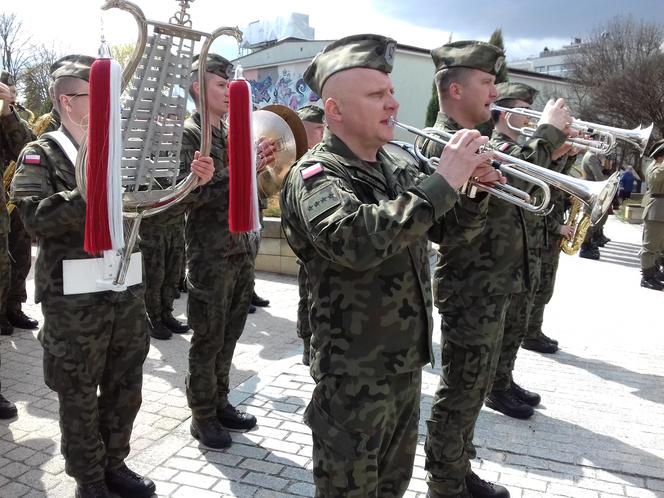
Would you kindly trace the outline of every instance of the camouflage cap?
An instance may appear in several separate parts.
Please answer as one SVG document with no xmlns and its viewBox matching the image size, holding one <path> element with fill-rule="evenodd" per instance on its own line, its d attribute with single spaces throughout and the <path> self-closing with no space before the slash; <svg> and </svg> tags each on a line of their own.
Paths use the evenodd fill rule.
<svg viewBox="0 0 664 498">
<path fill-rule="evenodd" d="M 12 75 L 7 71 L 3 69 L 0 73 L 0 82 L 6 85 L 11 86 L 15 86 L 16 82 L 16 81 Z"/>
<path fill-rule="evenodd" d="M 51 78 L 54 80 L 65 76 L 78 78 L 89 82 L 90 67 L 96 59 L 90 56 L 78 54 L 70 54 L 59 59 L 51 65 L 50 70 Z"/>
<path fill-rule="evenodd" d="M 651 151 L 649 155 L 651 158 L 655 159 L 660 156 L 664 155 L 664 140 L 659 140 L 652 146 Z"/>
<path fill-rule="evenodd" d="M 505 55 L 503 50 L 489 43 L 478 41 L 459 41 L 447 44 L 432 50 L 431 55 L 437 72 L 447 68 L 458 67 L 463 67 L 480 70 L 486 72 L 495 76 L 499 73 L 505 63 Z"/>
<path fill-rule="evenodd" d="M 316 105 L 309 105 L 301 108 L 297 111 L 298 116 L 301 120 L 318 124 L 325 124 L 325 117 L 324 110 L 320 107 Z"/>
<path fill-rule="evenodd" d="M 229 80 L 233 78 L 234 65 L 225 58 L 220 55 L 212 53 L 211 55 L 209 52 L 206 58 L 205 71 L 210 73 L 215 74 Z M 199 55 L 195 55 L 193 61 L 192 68 L 192 72 L 199 70 Z"/>
<path fill-rule="evenodd" d="M 515 99 L 524 101 L 531 105 L 532 105 L 539 91 L 533 87 L 523 83 L 515 82 L 504 82 L 496 85 L 498 96 L 495 102 L 497 103 L 504 100 L 511 99 Z"/>
<path fill-rule="evenodd" d="M 316 94 L 321 95 L 323 87 L 328 78 L 334 74 L 341 71 L 354 68 L 368 68 L 388 73 L 392 71 L 396 46 L 396 41 L 384 36 L 372 34 L 361 34 L 342 38 L 332 43 L 316 56 L 306 70 L 303 77 L 305 82 Z"/>
</svg>

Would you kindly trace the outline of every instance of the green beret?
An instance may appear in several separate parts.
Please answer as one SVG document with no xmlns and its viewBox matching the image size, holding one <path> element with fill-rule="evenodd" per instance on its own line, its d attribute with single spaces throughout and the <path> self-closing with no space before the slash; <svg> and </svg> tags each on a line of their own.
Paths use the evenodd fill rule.
<svg viewBox="0 0 664 498">
<path fill-rule="evenodd" d="M 536 97 L 539 92 L 538 90 L 524 83 L 512 82 L 504 82 L 496 85 L 498 96 L 495 102 L 497 103 L 503 100 L 511 99 L 515 99 L 524 101 L 531 105 L 533 104 Z"/>
<path fill-rule="evenodd" d="M 342 38 L 328 45 L 323 51 L 318 54 L 307 68 L 303 76 L 305 82 L 318 96 L 322 95 L 323 86 L 329 77 L 338 72 L 354 68 L 366 68 L 378 70 L 389 74 L 392 70 L 396 46 L 396 41 L 390 38 L 373 34 L 361 34 Z"/>
<path fill-rule="evenodd" d="M 212 53 L 213 54 L 208 53 L 205 65 L 205 71 L 222 77 L 229 80 L 233 78 L 233 73 L 234 67 L 232 63 L 220 55 Z M 199 55 L 195 55 L 193 61 L 192 68 L 192 72 L 199 70 Z"/>
<path fill-rule="evenodd" d="M 15 86 L 16 82 L 12 75 L 7 71 L 3 70 L 0 73 L 0 82 L 8 86 Z"/>
<path fill-rule="evenodd" d="M 495 76 L 499 73 L 505 63 L 505 55 L 503 50 L 489 43 L 477 41 L 458 41 L 441 46 L 431 51 L 431 55 L 437 72 L 447 68 L 458 67 L 463 67 L 480 70 Z"/>
<path fill-rule="evenodd" d="M 660 140 L 654 144 L 651 150 L 650 155 L 651 158 L 655 159 L 660 156 L 664 155 L 664 140 Z"/>
<path fill-rule="evenodd" d="M 72 77 L 81 79 L 89 82 L 90 67 L 96 59 L 94 57 L 78 54 L 71 54 L 61 58 L 51 65 L 50 70 L 51 77 L 54 81 L 61 77 Z"/>
<path fill-rule="evenodd" d="M 314 105 L 310 105 L 300 108 L 297 112 L 298 116 L 301 120 L 318 124 L 325 124 L 325 119 L 324 110 L 318 106 Z"/>
</svg>

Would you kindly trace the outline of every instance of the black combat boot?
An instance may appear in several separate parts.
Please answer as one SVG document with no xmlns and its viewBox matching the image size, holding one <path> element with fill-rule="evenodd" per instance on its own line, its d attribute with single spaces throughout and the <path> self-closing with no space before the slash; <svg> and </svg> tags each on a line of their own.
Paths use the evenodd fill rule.
<svg viewBox="0 0 664 498">
<path fill-rule="evenodd" d="M 522 419 L 529 419 L 534 413 L 533 408 L 522 400 L 518 399 L 511 389 L 501 391 L 493 391 L 485 398 L 485 405 L 490 408 L 513 418 Z"/>
<path fill-rule="evenodd" d="M 163 313 L 161 323 L 168 329 L 172 332 L 179 334 L 185 333 L 190 330 L 188 324 L 181 322 L 173 317 L 171 312 L 165 314 Z"/>
<path fill-rule="evenodd" d="M 222 409 L 217 409 L 217 418 L 226 429 L 237 431 L 244 431 L 249 430 L 256 426 L 257 422 L 256 417 L 252 415 L 237 409 L 229 403 Z"/>
<path fill-rule="evenodd" d="M 146 498 L 151 496 L 155 493 L 156 487 L 154 482 L 150 479 L 140 475 L 132 471 L 123 463 L 115 469 L 107 469 L 105 473 L 105 480 L 109 490 L 122 497 L 141 498 Z"/>
<path fill-rule="evenodd" d="M 468 491 L 473 498 L 510 498 L 510 493 L 506 488 L 500 485 L 491 483 L 487 481 L 482 480 L 478 475 L 472 472 L 466 477 L 466 483 Z"/>
<path fill-rule="evenodd" d="M 105 482 L 103 481 L 94 481 L 96 482 L 84 483 L 77 482 L 75 493 L 75 498 L 111 498 L 110 492 Z"/>
<path fill-rule="evenodd" d="M 7 321 L 0 319 L 0 335 L 7 336 L 12 335 L 14 331 L 14 329 L 12 325 Z"/>
<path fill-rule="evenodd" d="M 160 340 L 167 340 L 171 338 L 172 334 L 171 330 L 166 327 L 161 321 L 157 320 L 149 320 L 149 330 L 151 337 Z"/>
<path fill-rule="evenodd" d="M 544 334 L 545 333 L 540 332 L 539 336 L 540 335 L 542 339 L 548 342 L 557 346 L 559 344 L 557 340 L 549 337 Z"/>
<path fill-rule="evenodd" d="M 17 416 L 17 408 L 14 403 L 8 400 L 0 393 L 0 419 L 9 419 L 13 418 Z"/>
<path fill-rule="evenodd" d="M 533 338 L 527 337 L 522 340 L 521 347 L 527 350 L 538 352 L 546 354 L 552 354 L 558 351 L 559 347 L 555 344 L 546 340 L 544 337 L 538 336 Z"/>
<path fill-rule="evenodd" d="M 255 313 L 256 311 L 256 307 L 252 304 L 250 304 L 248 309 L 248 313 L 251 314 Z"/>
<path fill-rule="evenodd" d="M 642 269 L 642 273 L 641 286 L 649 289 L 656 290 L 664 290 L 664 283 L 660 281 L 657 277 L 658 273 L 656 267 L 646 269 Z"/>
<path fill-rule="evenodd" d="M 270 301 L 267 299 L 262 298 L 257 295 L 254 290 L 252 297 L 252 299 L 251 304 L 257 307 L 265 307 L 269 306 Z"/>
<path fill-rule="evenodd" d="M 426 498 L 472 498 L 470 494 L 466 491 L 463 492 L 458 494 L 450 495 L 444 495 L 431 490 L 430 489 L 427 493 Z"/>
<path fill-rule="evenodd" d="M 583 243 L 579 252 L 579 257 L 586 259 L 596 260 L 600 260 L 600 254 L 599 250 L 595 246 L 591 244 Z"/>
<path fill-rule="evenodd" d="M 199 418 L 192 417 L 190 428 L 190 432 L 193 437 L 209 448 L 220 449 L 229 447 L 232 442 L 230 434 L 221 424 L 217 417 Z"/>
<path fill-rule="evenodd" d="M 34 319 L 29 317 L 20 309 L 16 311 L 12 310 L 7 310 L 7 318 L 10 323 L 15 327 L 29 330 L 33 330 L 38 328 L 38 321 Z"/>
<path fill-rule="evenodd" d="M 310 338 L 303 338 L 303 352 L 301 361 L 303 365 L 308 366 L 310 365 Z"/>
<path fill-rule="evenodd" d="M 604 247 L 606 244 L 607 243 L 611 241 L 611 239 L 607 237 L 606 237 L 602 232 L 597 239 L 597 245 L 600 247 Z"/>
<path fill-rule="evenodd" d="M 535 407 L 539 405 L 541 401 L 541 396 L 534 392 L 529 391 L 521 387 L 512 380 L 511 386 L 511 390 L 514 396 L 519 400 L 532 407 Z"/>
</svg>

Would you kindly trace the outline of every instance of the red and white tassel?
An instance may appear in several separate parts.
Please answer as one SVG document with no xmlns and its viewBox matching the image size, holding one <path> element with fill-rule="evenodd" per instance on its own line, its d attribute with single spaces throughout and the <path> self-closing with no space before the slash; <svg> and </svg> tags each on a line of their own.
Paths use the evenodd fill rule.
<svg viewBox="0 0 664 498">
<path fill-rule="evenodd" d="M 260 225 L 256 173 L 256 148 L 254 144 L 251 117 L 253 108 L 251 88 L 249 82 L 242 77 L 242 69 L 238 66 L 235 75 L 235 79 L 229 84 L 229 139 L 228 146 L 229 168 L 229 226 L 231 233 L 246 233 L 260 230 Z"/>
<path fill-rule="evenodd" d="M 88 138 L 86 204 L 86 220 L 84 249 L 90 254 L 96 255 L 107 250 L 117 251 L 124 246 L 122 215 L 121 158 L 121 108 L 120 101 L 122 77 L 122 69 L 116 61 L 108 58 L 100 58 L 93 63 L 90 73 L 90 100 Z"/>
</svg>

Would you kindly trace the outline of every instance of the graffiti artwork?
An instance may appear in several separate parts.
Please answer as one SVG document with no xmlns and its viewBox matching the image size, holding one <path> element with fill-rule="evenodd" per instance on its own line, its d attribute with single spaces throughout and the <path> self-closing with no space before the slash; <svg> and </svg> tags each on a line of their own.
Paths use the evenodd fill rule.
<svg viewBox="0 0 664 498">
<path fill-rule="evenodd" d="M 259 106 L 270 104 L 279 104 L 287 106 L 294 110 L 316 102 L 320 100 L 319 96 L 314 93 L 305 83 L 301 72 L 296 72 L 286 68 L 281 68 L 281 73 L 276 77 L 276 81 L 272 80 L 277 68 L 272 68 L 267 70 L 258 70 L 254 78 L 249 79 L 251 85 L 254 103 Z"/>
</svg>

